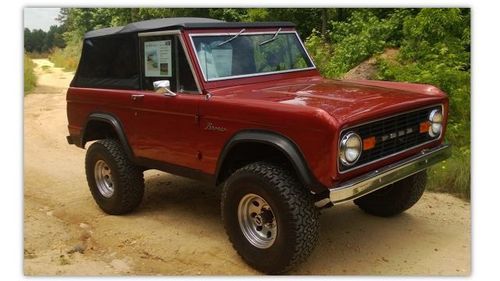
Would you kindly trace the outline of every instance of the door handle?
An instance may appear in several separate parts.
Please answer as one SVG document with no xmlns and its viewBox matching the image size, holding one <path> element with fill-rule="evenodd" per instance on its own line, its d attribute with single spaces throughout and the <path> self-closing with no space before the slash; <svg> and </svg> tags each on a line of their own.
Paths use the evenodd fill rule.
<svg viewBox="0 0 500 281">
<path fill-rule="evenodd" d="M 134 101 L 142 100 L 144 96 L 143 94 L 133 94 L 135 95 L 131 95 L 131 100 Z"/>
</svg>

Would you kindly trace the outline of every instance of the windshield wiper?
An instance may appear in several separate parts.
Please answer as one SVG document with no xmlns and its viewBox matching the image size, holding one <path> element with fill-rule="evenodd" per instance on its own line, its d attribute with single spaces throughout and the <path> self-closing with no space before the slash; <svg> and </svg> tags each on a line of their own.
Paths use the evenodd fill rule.
<svg viewBox="0 0 500 281">
<path fill-rule="evenodd" d="M 261 46 L 265 44 L 269 43 L 273 41 L 277 38 L 278 35 L 281 30 L 281 28 L 279 28 L 271 39 L 266 40 L 260 43 L 259 42 L 259 46 Z"/>
<path fill-rule="evenodd" d="M 245 30 L 244 28 L 242 29 L 241 29 L 239 33 L 238 33 L 232 37 L 228 39 L 227 40 L 220 43 L 215 47 L 219 47 L 235 39 L 241 35 Z"/>
</svg>

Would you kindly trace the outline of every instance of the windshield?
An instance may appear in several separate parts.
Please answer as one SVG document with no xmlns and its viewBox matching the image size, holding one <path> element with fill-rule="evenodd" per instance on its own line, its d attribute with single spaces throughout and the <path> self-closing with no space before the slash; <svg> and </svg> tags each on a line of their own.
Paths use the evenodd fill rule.
<svg viewBox="0 0 500 281">
<path fill-rule="evenodd" d="M 196 52 L 199 64 L 207 81 L 219 80 L 244 76 L 250 76 L 291 71 L 313 68 L 314 67 L 296 33 L 297 32 L 276 32 L 246 34 L 242 32 L 229 35 L 192 35 L 192 39 Z"/>
</svg>

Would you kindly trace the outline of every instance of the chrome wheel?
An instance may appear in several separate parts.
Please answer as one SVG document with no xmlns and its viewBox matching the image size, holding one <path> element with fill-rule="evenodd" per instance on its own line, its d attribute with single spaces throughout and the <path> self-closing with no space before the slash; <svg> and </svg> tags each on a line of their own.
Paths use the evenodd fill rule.
<svg viewBox="0 0 500 281">
<path fill-rule="evenodd" d="M 238 218 L 240 227 L 246 239 L 254 246 L 261 249 L 265 249 L 270 247 L 274 244 L 277 234 L 278 229 L 274 214 L 269 204 L 261 197 L 255 194 L 246 194 L 240 201 L 238 208 Z"/>
<path fill-rule="evenodd" d="M 112 177 L 111 170 L 105 161 L 101 160 L 98 160 L 95 165 L 94 169 L 94 173 L 96 184 L 101 195 L 107 198 L 109 198 L 113 195 L 114 191 L 114 183 Z"/>
</svg>

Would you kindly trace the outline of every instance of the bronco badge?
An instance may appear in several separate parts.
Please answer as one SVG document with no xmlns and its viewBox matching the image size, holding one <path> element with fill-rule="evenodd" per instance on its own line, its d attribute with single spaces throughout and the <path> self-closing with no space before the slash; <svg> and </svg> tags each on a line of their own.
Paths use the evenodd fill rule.
<svg viewBox="0 0 500 281">
<path fill-rule="evenodd" d="M 221 127 L 213 125 L 213 124 L 214 123 L 208 122 L 206 128 L 205 126 L 205 130 L 211 131 L 215 131 L 224 132 L 227 130 L 225 127 Z"/>
</svg>

